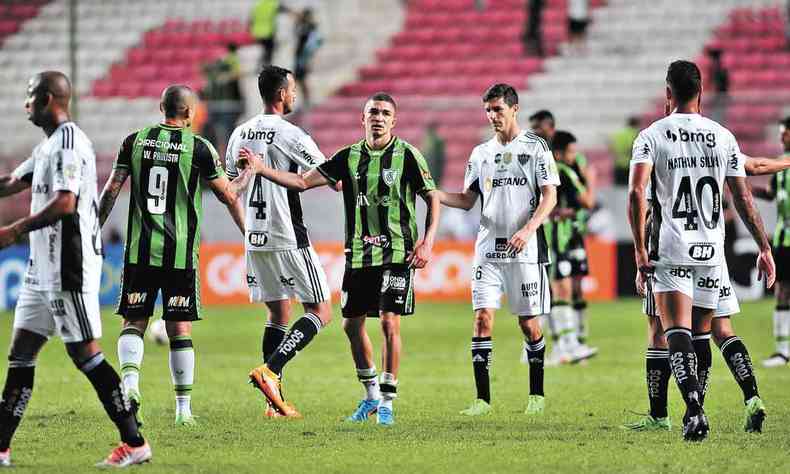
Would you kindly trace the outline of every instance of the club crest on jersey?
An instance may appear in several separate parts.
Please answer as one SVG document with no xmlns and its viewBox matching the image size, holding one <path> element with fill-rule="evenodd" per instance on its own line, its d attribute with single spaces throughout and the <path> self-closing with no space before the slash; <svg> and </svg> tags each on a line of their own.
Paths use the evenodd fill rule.
<svg viewBox="0 0 790 474">
<path fill-rule="evenodd" d="M 518 158 L 517 156 L 518 161 L 521 165 L 525 165 L 530 158 L 531 160 L 531 155 L 527 154 L 518 154 Z"/>
<path fill-rule="evenodd" d="M 398 172 L 397 170 L 389 169 L 382 169 L 382 176 L 384 183 L 388 186 L 392 186 L 395 182 L 397 178 Z"/>
</svg>

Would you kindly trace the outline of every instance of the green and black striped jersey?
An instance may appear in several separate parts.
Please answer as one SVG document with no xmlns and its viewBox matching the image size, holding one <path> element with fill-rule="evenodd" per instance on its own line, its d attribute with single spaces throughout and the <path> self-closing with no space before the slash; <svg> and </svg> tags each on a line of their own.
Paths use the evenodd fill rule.
<svg viewBox="0 0 790 474">
<path fill-rule="evenodd" d="M 790 247 L 790 170 L 784 170 L 775 174 L 772 178 L 771 185 L 776 197 L 777 211 L 777 218 L 773 241 L 774 247 Z"/>
<path fill-rule="evenodd" d="M 413 250 L 418 237 L 416 218 L 416 195 L 436 189 L 425 159 L 418 149 L 395 136 L 383 150 L 371 150 L 364 140 L 340 150 L 328 161 L 316 168 L 332 183 L 342 182 L 346 221 L 346 238 L 345 247 L 347 268 L 358 268 L 406 263 L 406 256 Z"/>
<path fill-rule="evenodd" d="M 213 180 L 225 174 L 214 147 L 205 139 L 195 134 L 188 128 L 179 128 L 161 124 L 144 128 L 128 136 L 124 141 L 113 168 L 128 168 L 131 175 L 131 189 L 125 253 L 125 263 L 177 269 L 197 269 L 200 243 L 200 222 L 202 214 L 202 204 L 201 197 L 203 180 Z"/>
<path fill-rule="evenodd" d="M 579 201 L 579 196 L 586 191 L 586 187 L 581 176 L 574 167 L 560 161 L 557 161 L 557 168 L 560 179 L 560 185 L 557 189 L 557 208 L 567 208 L 581 210 L 584 209 Z M 550 230 L 552 234 L 551 242 L 555 252 L 560 253 L 565 252 L 574 236 L 578 234 L 577 222 L 578 216 L 563 218 L 553 221 Z"/>
</svg>

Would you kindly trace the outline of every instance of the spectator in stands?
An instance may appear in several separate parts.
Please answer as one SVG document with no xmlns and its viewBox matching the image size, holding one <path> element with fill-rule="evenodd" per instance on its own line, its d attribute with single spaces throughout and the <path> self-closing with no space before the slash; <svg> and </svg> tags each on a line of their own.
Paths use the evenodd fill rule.
<svg viewBox="0 0 790 474">
<path fill-rule="evenodd" d="M 308 78 L 310 63 L 317 50 L 322 46 L 323 39 L 318 30 L 317 22 L 314 17 L 312 8 L 307 7 L 298 14 L 295 26 L 296 43 L 295 58 L 294 77 L 298 86 L 302 89 L 303 98 L 302 103 L 304 108 L 309 108 L 310 104 L 310 92 L 308 82 Z"/>
<path fill-rule="evenodd" d="M 575 54 L 583 53 L 585 48 L 586 30 L 590 21 L 589 14 L 589 0 L 568 0 L 568 21 L 569 43 L 569 52 Z"/>
<path fill-rule="evenodd" d="M 535 54 L 541 57 L 544 57 L 544 52 L 542 34 L 542 12 L 545 4 L 545 0 L 532 0 L 527 3 L 527 22 L 523 36 L 524 50 L 525 54 Z"/>
<path fill-rule="evenodd" d="M 721 50 L 715 49 L 708 49 L 707 54 L 711 63 L 709 76 L 713 86 L 713 93 L 710 97 L 707 105 L 708 109 L 707 115 L 713 120 L 720 123 L 726 122 L 726 114 L 729 103 L 729 73 L 722 61 L 722 54 Z"/>
<path fill-rule="evenodd" d="M 422 150 L 432 176 L 438 188 L 441 184 L 444 168 L 446 156 L 445 150 L 446 146 L 445 141 L 438 133 L 438 122 L 432 120 L 428 125 L 425 134 Z"/>
<path fill-rule="evenodd" d="M 633 143 L 638 135 L 640 121 L 638 117 L 633 116 L 628 118 L 626 125 L 611 136 L 610 143 L 610 150 L 614 158 L 614 181 L 616 185 L 628 185 L 629 169 Z"/>
<path fill-rule="evenodd" d="M 250 17 L 250 33 L 262 49 L 261 54 L 260 66 L 271 64 L 276 46 L 276 39 L 277 17 L 280 12 L 287 12 L 289 11 L 285 6 L 281 5 L 279 0 L 258 0 L 253 8 Z"/>
<path fill-rule="evenodd" d="M 236 123 L 243 112 L 243 99 L 241 93 L 241 67 L 237 52 L 237 45 L 231 42 L 227 47 L 227 54 L 216 62 L 203 66 L 207 84 L 203 92 L 207 102 L 208 115 L 207 124 L 212 130 L 208 135 L 213 135 L 218 149 L 223 154 L 230 134 L 235 127 Z"/>
</svg>

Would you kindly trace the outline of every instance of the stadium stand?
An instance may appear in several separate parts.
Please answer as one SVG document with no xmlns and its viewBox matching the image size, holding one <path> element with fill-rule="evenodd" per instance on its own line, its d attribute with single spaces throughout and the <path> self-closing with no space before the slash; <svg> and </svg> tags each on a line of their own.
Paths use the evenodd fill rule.
<svg viewBox="0 0 790 474">
<path fill-rule="evenodd" d="M 24 1 L 7 1 L 0 4 L 0 46 L 2 46 L 5 38 L 18 32 L 25 21 L 36 16 L 40 8 L 50 0 L 26 0 Z"/>
</svg>

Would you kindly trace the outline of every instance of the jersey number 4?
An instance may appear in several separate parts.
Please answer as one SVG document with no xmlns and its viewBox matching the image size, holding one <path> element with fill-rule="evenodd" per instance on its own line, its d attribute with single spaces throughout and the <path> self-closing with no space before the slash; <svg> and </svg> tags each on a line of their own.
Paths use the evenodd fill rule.
<svg viewBox="0 0 790 474">
<path fill-rule="evenodd" d="M 696 182 L 694 197 L 692 193 L 691 177 L 685 175 L 681 180 L 676 195 L 676 199 L 673 205 L 672 212 L 672 217 L 676 219 L 685 219 L 684 230 L 698 230 L 698 218 L 700 218 L 707 229 L 713 229 L 717 227 L 721 212 L 721 206 L 720 193 L 717 182 L 714 177 L 710 176 L 703 177 Z M 703 199 L 703 195 L 706 187 L 710 187 L 710 195 L 713 204 L 710 218 L 706 216 L 704 210 L 698 205 Z"/>
<path fill-rule="evenodd" d="M 256 210 L 255 218 L 261 220 L 266 220 L 266 210 L 267 204 L 264 198 L 263 187 L 263 177 L 257 174 L 251 191 L 248 206 Z"/>
</svg>

